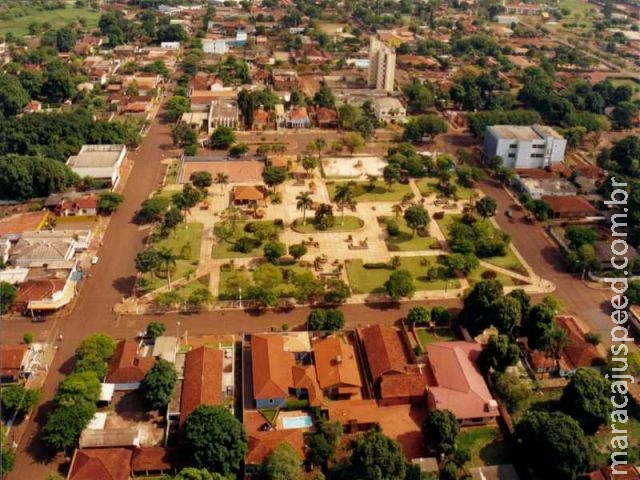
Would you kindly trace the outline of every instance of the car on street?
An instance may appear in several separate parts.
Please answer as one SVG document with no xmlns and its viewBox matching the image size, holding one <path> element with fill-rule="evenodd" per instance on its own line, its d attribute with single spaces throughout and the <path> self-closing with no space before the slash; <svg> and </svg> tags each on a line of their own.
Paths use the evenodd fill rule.
<svg viewBox="0 0 640 480">
<path fill-rule="evenodd" d="M 99 257 L 97 256 L 93 256 L 91 259 L 91 264 L 94 265 L 98 263 L 99 259 Z"/>
</svg>

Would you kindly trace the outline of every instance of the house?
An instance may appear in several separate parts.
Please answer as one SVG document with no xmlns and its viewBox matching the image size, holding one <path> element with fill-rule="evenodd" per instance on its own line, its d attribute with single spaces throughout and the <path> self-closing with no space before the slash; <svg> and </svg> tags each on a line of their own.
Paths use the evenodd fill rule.
<svg viewBox="0 0 640 480">
<path fill-rule="evenodd" d="M 513 465 L 509 464 L 503 464 L 501 465 L 484 466 L 472 468 L 470 470 L 472 480 L 519 480 L 519 477 Z"/>
<path fill-rule="evenodd" d="M 564 160 L 567 141 L 551 127 L 539 125 L 525 126 L 507 125 L 486 126 L 484 141 L 484 153 L 488 159 L 499 155 L 503 160 L 504 166 L 510 168 L 538 168 L 547 167 Z"/>
<path fill-rule="evenodd" d="M 171 475 L 176 473 L 184 464 L 180 449 L 176 448 L 152 447 L 142 447 L 133 449 L 133 457 L 131 463 L 131 473 L 135 476 L 145 476 L 143 477 L 156 476 L 161 477 L 168 474 Z"/>
<path fill-rule="evenodd" d="M 15 266 L 33 267 L 68 261 L 72 259 L 77 251 L 84 250 L 88 247 L 91 237 L 91 230 L 59 230 L 53 231 L 42 230 L 30 232 L 23 232 L 19 239 L 10 252 L 9 263 Z"/>
<path fill-rule="evenodd" d="M 131 463 L 133 452 L 127 448 L 98 448 L 96 449 L 76 449 L 72 459 L 67 480 L 129 480 L 131 473 Z"/>
<path fill-rule="evenodd" d="M 117 345 L 114 354 L 110 360 L 108 372 L 106 378 L 106 382 L 115 384 L 115 391 L 125 391 L 136 390 L 139 386 L 141 381 L 154 364 L 156 359 L 152 357 L 138 357 L 138 343 L 134 340 L 122 340 Z"/>
<path fill-rule="evenodd" d="M 293 354 L 284 350 L 284 338 L 280 335 L 251 335 L 251 356 L 253 395 L 257 408 L 277 408 L 283 406 L 289 396 L 289 387 L 293 384 L 292 369 L 295 364 Z"/>
<path fill-rule="evenodd" d="M 297 429 L 263 432 L 250 432 L 248 440 L 248 451 L 245 460 L 248 471 L 257 470 L 279 445 L 286 443 L 290 444 L 298 454 L 299 458 L 304 458 L 305 454 L 304 439 L 302 430 Z"/>
<path fill-rule="evenodd" d="M 97 215 L 97 203 L 98 199 L 95 194 L 79 194 L 78 193 L 56 193 L 49 195 L 42 206 L 60 216 L 93 216 Z"/>
<path fill-rule="evenodd" d="M 229 50 L 229 45 L 225 39 L 215 39 L 203 38 L 202 41 L 202 48 L 204 53 L 206 54 L 225 55 Z"/>
<path fill-rule="evenodd" d="M 592 367 L 603 361 L 595 346 L 585 341 L 584 337 L 584 333 L 573 317 L 567 316 L 560 316 L 555 318 L 558 326 L 567 332 L 568 344 L 562 348 L 562 353 L 563 357 L 569 368 L 574 369 Z"/>
<path fill-rule="evenodd" d="M 223 351 L 209 347 L 203 346 L 187 352 L 185 357 L 184 370 L 184 378 L 182 384 L 182 391 L 180 409 L 180 425 L 183 425 L 189 415 L 201 404 L 214 406 L 223 404 L 222 379 Z"/>
<path fill-rule="evenodd" d="M 370 372 L 374 383 L 378 382 L 382 379 L 383 375 L 390 374 L 404 374 L 407 363 L 407 355 L 399 331 L 392 327 L 377 324 L 361 330 L 360 335 L 366 354 Z"/>
<path fill-rule="evenodd" d="M 264 130 L 268 127 L 269 123 L 270 117 L 269 113 L 261 106 L 259 108 L 253 111 L 253 117 L 252 128 L 255 130 Z"/>
<path fill-rule="evenodd" d="M 380 98 L 374 98 L 373 105 L 374 113 L 378 121 L 388 123 L 406 123 L 406 109 L 398 99 L 393 97 L 382 97 Z"/>
<path fill-rule="evenodd" d="M 32 349 L 34 348 L 27 345 L 0 345 L 0 384 L 15 383 L 24 378 L 28 377 L 31 373 L 33 354 Z"/>
<path fill-rule="evenodd" d="M 413 370 L 399 375 L 384 375 L 379 385 L 380 399 L 380 405 L 383 406 L 405 404 L 424 404 L 427 392 L 427 380 L 422 366 L 415 365 Z"/>
<path fill-rule="evenodd" d="M 68 268 L 52 268 L 40 278 L 27 278 L 24 282 L 19 285 L 15 300 L 13 305 L 12 310 L 26 314 L 30 312 L 40 312 L 57 310 L 68 304 L 75 296 L 78 277 L 77 273 L 73 267 Z"/>
<path fill-rule="evenodd" d="M 362 384 L 354 347 L 344 338 L 332 336 L 315 343 L 313 349 L 315 368 L 319 386 L 326 396 L 334 400 L 345 399 L 360 395 Z"/>
<path fill-rule="evenodd" d="M 588 200 L 581 196 L 567 196 L 545 195 L 540 198 L 549 205 L 551 212 L 550 217 L 556 219 L 579 219 L 589 217 L 593 217 L 598 215 L 598 211 Z"/>
<path fill-rule="evenodd" d="M 150 111 L 154 103 L 154 97 L 149 95 L 139 95 L 137 96 L 131 96 L 124 99 L 124 101 L 120 102 L 118 106 L 118 112 L 124 115 L 144 114 Z"/>
<path fill-rule="evenodd" d="M 336 110 L 331 108 L 318 107 L 315 112 L 316 121 L 318 128 L 330 129 L 331 128 L 337 128 L 339 124 L 338 118 L 338 114 Z"/>
<path fill-rule="evenodd" d="M 88 177 L 109 182 L 113 190 L 116 187 L 119 181 L 121 174 L 120 169 L 126 155 L 127 150 L 125 145 L 83 145 L 77 155 L 70 156 L 66 163 L 69 168 L 81 178 Z"/>
<path fill-rule="evenodd" d="M 139 427 L 126 427 L 124 428 L 92 429 L 86 428 L 81 432 L 78 444 L 81 449 L 90 448 L 100 449 L 114 447 L 136 447 L 140 446 L 141 433 Z"/>
<path fill-rule="evenodd" d="M 237 206 L 253 206 L 251 207 L 263 206 L 267 195 L 266 190 L 261 186 L 234 186 L 231 193 L 233 204 Z"/>
<path fill-rule="evenodd" d="M 237 129 L 239 125 L 239 110 L 237 102 L 235 99 L 219 99 L 211 101 L 209 111 L 209 129 L 208 133 L 211 134 L 217 127 L 227 127 Z"/>
<path fill-rule="evenodd" d="M 326 409 L 328 421 L 339 422 L 343 427 L 345 433 L 356 433 L 360 431 L 367 431 L 379 424 L 379 413 L 378 406 L 375 400 L 367 399 L 360 399 L 356 400 L 339 400 L 330 402 Z"/>
<path fill-rule="evenodd" d="M 578 190 L 566 179 L 553 176 L 549 177 L 537 177 L 529 176 L 529 172 L 522 174 L 519 170 L 515 178 L 524 191 L 529 194 L 532 198 L 536 200 L 540 199 L 544 196 L 575 196 Z"/>
<path fill-rule="evenodd" d="M 153 91 L 157 92 L 162 82 L 162 77 L 155 73 L 137 73 L 133 75 L 121 75 L 120 80 L 124 89 L 128 89 L 129 87 L 136 86 L 137 88 L 137 94 L 142 95 L 150 95 Z"/>
<path fill-rule="evenodd" d="M 308 113 L 306 107 L 294 107 L 287 113 L 285 122 L 288 128 L 310 128 L 310 121 Z"/>
<path fill-rule="evenodd" d="M 171 363 L 175 363 L 179 345 L 178 337 L 174 336 L 166 336 L 158 336 L 154 341 L 153 347 L 151 351 L 151 356 L 157 359 L 162 359 Z"/>
<path fill-rule="evenodd" d="M 430 371 L 430 377 L 428 381 L 427 402 L 430 409 L 446 409 L 451 411 L 462 425 L 477 425 L 489 423 L 499 416 L 497 402 L 493 399 L 476 363 L 482 347 L 474 342 L 454 341 L 450 342 L 436 342 L 429 344 L 426 348 Z"/>
</svg>

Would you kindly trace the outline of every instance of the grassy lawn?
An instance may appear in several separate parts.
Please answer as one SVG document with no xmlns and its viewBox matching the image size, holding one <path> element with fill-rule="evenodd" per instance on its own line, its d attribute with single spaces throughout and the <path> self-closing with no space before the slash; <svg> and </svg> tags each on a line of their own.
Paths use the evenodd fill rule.
<svg viewBox="0 0 640 480">
<path fill-rule="evenodd" d="M 180 165 L 177 161 L 173 161 L 168 167 L 166 182 L 166 184 L 173 184 L 177 183 L 177 178 L 180 171 Z"/>
<path fill-rule="evenodd" d="M 596 7 L 590 4 L 585 0 L 560 0 L 557 7 L 561 9 L 565 8 L 571 11 L 571 14 L 562 19 L 561 23 L 570 23 L 577 19 L 577 24 L 585 24 L 588 28 L 592 26 L 593 19 L 595 18 L 592 12 L 593 10 L 597 10 Z"/>
<path fill-rule="evenodd" d="M 528 409 L 547 411 L 554 411 L 559 409 L 559 405 L 558 403 L 562 395 L 562 389 L 545 389 L 535 391 L 520 407 L 513 415 L 513 419 L 517 421 Z"/>
<path fill-rule="evenodd" d="M 423 196 L 428 196 L 433 194 L 438 195 L 442 195 L 438 187 L 439 180 L 436 178 L 428 177 L 416 181 L 417 186 Z M 455 197 L 460 200 L 469 200 L 476 191 L 472 188 L 463 187 L 456 181 L 452 179 L 453 183 L 456 185 L 457 189 L 455 193 Z"/>
<path fill-rule="evenodd" d="M 624 85 L 628 85 L 632 89 L 633 93 L 632 96 L 632 100 L 636 100 L 640 99 L 640 81 L 636 80 L 632 78 L 608 78 L 612 84 L 616 87 Z"/>
<path fill-rule="evenodd" d="M 469 467 L 476 467 L 484 465 L 498 465 L 511 463 L 508 447 L 502 438 L 497 427 L 493 426 L 489 427 L 480 427 L 465 429 L 459 435 L 457 441 L 457 446 L 470 452 L 471 459 L 466 465 Z"/>
<path fill-rule="evenodd" d="M 264 418 L 272 425 L 274 425 L 278 414 L 278 409 L 276 408 L 272 408 L 268 409 L 262 409 L 258 411 L 264 416 Z"/>
<path fill-rule="evenodd" d="M 445 341 L 450 341 L 457 340 L 457 338 L 450 328 L 446 327 L 439 327 L 435 329 L 435 333 L 431 333 L 428 329 L 424 328 L 416 329 L 416 334 L 423 348 L 424 349 L 428 344 L 436 342 Z"/>
<path fill-rule="evenodd" d="M 226 240 L 220 240 L 212 247 L 212 258 L 222 259 L 227 258 L 257 257 L 262 256 L 262 245 L 257 246 L 247 253 L 239 252 L 233 250 L 234 246 L 238 239 L 244 236 L 254 237 L 250 233 L 245 231 L 245 227 L 248 223 L 257 224 L 268 224 L 273 225 L 277 233 L 283 228 L 275 226 L 273 221 L 254 221 L 252 222 L 237 222 L 231 236 Z M 213 228 L 217 235 L 217 226 Z"/>
<path fill-rule="evenodd" d="M 443 234 L 448 241 L 449 239 L 449 231 L 451 227 L 455 222 L 459 221 L 463 216 L 459 214 L 450 214 L 445 216 L 441 219 L 435 220 L 438 226 Z"/>
<path fill-rule="evenodd" d="M 178 293 L 182 296 L 186 298 L 190 295 L 196 290 L 203 287 L 209 288 L 210 275 L 206 274 L 176 289 Z"/>
<path fill-rule="evenodd" d="M 406 222 L 402 216 L 397 218 L 393 217 L 383 217 L 379 219 L 383 225 L 392 220 L 396 222 L 400 228 L 400 233 L 395 236 L 388 236 L 385 241 L 389 251 L 420 251 L 439 248 L 440 245 L 437 239 L 430 237 L 421 237 L 419 234 L 413 235 L 411 229 L 407 226 Z"/>
<path fill-rule="evenodd" d="M 76 8 L 71 5 L 64 9 L 48 10 L 35 10 L 26 5 L 25 8 L 27 15 L 9 19 L 0 18 L 0 35 L 4 35 L 9 32 L 11 32 L 18 37 L 29 34 L 28 25 L 34 22 L 40 24 L 48 22 L 52 29 L 57 29 L 71 23 L 76 23 L 80 18 L 84 18 L 88 24 L 86 28 L 89 32 L 97 27 L 100 15 L 99 11 L 88 10 L 88 7 L 80 8 Z M 0 12 L 4 12 L 4 8 L 0 8 Z M 14 11 L 17 9 L 10 9 Z"/>
<path fill-rule="evenodd" d="M 365 269 L 362 260 L 350 260 L 346 263 L 346 267 L 349 281 L 354 293 L 380 293 L 384 292 L 384 284 L 389 277 L 393 270 L 389 269 Z M 457 279 L 443 280 L 427 280 L 426 273 L 430 266 L 436 265 L 436 257 L 400 257 L 401 263 L 399 269 L 403 269 L 409 271 L 413 276 L 416 290 L 433 290 L 449 288 L 459 288 L 459 283 Z"/>
<path fill-rule="evenodd" d="M 358 230 L 363 227 L 364 223 L 359 217 L 349 215 L 345 215 L 343 220 L 340 214 L 335 216 L 335 221 L 334 226 L 325 230 L 321 230 L 317 228 L 313 217 L 307 218 L 305 226 L 301 217 L 293 222 L 292 227 L 295 231 L 302 233 L 343 232 L 352 232 Z"/>
<path fill-rule="evenodd" d="M 355 200 L 359 202 L 400 202 L 406 194 L 411 194 L 412 192 L 410 185 L 395 183 L 389 192 L 387 185 L 379 179 L 375 184 L 373 189 L 369 189 L 369 182 L 354 182 L 353 192 Z M 351 183 L 349 182 L 327 182 L 327 187 L 330 199 L 333 199 L 337 186 Z"/>
<path fill-rule="evenodd" d="M 284 280 L 282 284 L 278 285 L 275 289 L 279 294 L 281 296 L 287 296 L 293 293 L 295 289 L 294 285 L 291 283 L 294 275 L 311 271 L 307 268 L 295 265 L 279 266 L 283 273 Z M 233 291 L 227 291 L 226 287 L 228 280 L 237 274 L 244 274 L 248 279 L 250 284 L 252 281 L 252 272 L 246 270 L 242 271 L 238 270 L 225 270 L 221 269 L 219 283 L 219 292 L 230 295 L 237 295 L 237 292 Z M 244 290 L 243 291 L 243 299 L 248 299 Z"/>
<path fill-rule="evenodd" d="M 483 280 L 482 274 L 485 272 L 491 270 L 481 266 L 480 267 L 472 271 L 467 277 L 471 287 L 477 283 Z M 514 286 L 516 283 L 512 277 L 496 272 L 496 276 L 495 278 L 501 282 L 503 286 Z"/>
<path fill-rule="evenodd" d="M 200 223 L 190 223 L 186 225 L 182 224 L 176 228 L 175 232 L 171 233 L 168 238 L 163 239 L 153 244 L 153 248 L 158 249 L 165 248 L 169 248 L 173 254 L 179 257 L 176 262 L 176 266 L 171 275 L 172 281 L 181 278 L 189 273 L 194 271 L 196 267 L 196 263 L 199 259 L 203 225 Z M 146 274 L 145 277 L 148 283 L 149 290 L 153 290 L 165 285 L 167 282 L 166 278 L 162 278 L 155 274 Z M 188 243 L 190 247 L 188 252 L 181 251 Z M 188 258 L 182 258 L 182 253 L 189 253 Z"/>
</svg>

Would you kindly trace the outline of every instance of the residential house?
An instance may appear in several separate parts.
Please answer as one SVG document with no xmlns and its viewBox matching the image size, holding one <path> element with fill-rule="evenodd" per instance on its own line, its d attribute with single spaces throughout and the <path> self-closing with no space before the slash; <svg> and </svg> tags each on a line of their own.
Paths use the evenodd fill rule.
<svg viewBox="0 0 640 480">
<path fill-rule="evenodd" d="M 566 363 L 570 369 L 585 368 L 595 366 L 602 363 L 604 359 L 600 355 L 595 346 L 585 341 L 584 337 L 585 333 L 580 327 L 574 318 L 569 316 L 560 316 L 555 319 L 558 326 L 567 332 L 568 344 L 563 347 L 562 351 L 562 355 Z"/>
<path fill-rule="evenodd" d="M 138 342 L 134 340 L 122 340 L 117 345 L 109 364 L 109 369 L 106 378 L 106 382 L 115 384 L 115 391 L 125 391 L 136 390 L 139 386 L 141 381 L 157 360 L 153 357 L 140 357 L 138 352 L 139 348 Z"/>
<path fill-rule="evenodd" d="M 232 203 L 237 206 L 248 206 L 253 207 L 264 206 L 267 195 L 266 190 L 261 186 L 234 186 L 231 193 L 232 199 Z"/>
<path fill-rule="evenodd" d="M 290 91 L 299 89 L 299 84 L 297 72 L 294 70 L 288 70 L 274 69 L 272 73 L 273 84 L 276 91 Z"/>
<path fill-rule="evenodd" d="M 286 126 L 289 128 L 310 128 L 310 121 L 308 113 L 306 107 L 294 107 L 287 113 L 286 118 Z"/>
<path fill-rule="evenodd" d="M 150 95 L 154 92 L 158 91 L 162 82 L 162 77 L 155 73 L 146 73 L 142 72 L 131 75 L 121 75 L 120 80 L 124 89 L 127 89 L 133 85 L 137 86 L 137 95 Z"/>
<path fill-rule="evenodd" d="M 90 193 L 78 193 L 70 192 L 68 193 L 55 193 L 48 196 L 43 205 L 43 206 L 59 216 L 93 216 L 97 215 L 97 195 Z"/>
<path fill-rule="evenodd" d="M 253 117 L 252 128 L 255 130 L 264 130 L 268 128 L 269 124 L 270 117 L 269 113 L 261 105 L 259 108 L 253 111 Z"/>
<path fill-rule="evenodd" d="M 70 156 L 66 163 L 71 170 L 82 178 L 88 177 L 109 182 L 113 190 L 117 185 L 121 176 L 121 167 L 126 155 L 127 150 L 125 145 L 83 145 L 77 155 Z"/>
<path fill-rule="evenodd" d="M 103 38 L 91 35 L 86 35 L 77 41 L 73 49 L 75 54 L 84 57 L 95 53 L 98 48 L 103 44 Z"/>
<path fill-rule="evenodd" d="M 318 128 L 323 128 L 328 129 L 333 128 L 337 128 L 339 124 L 337 111 L 335 109 L 329 108 L 320 107 L 315 110 L 315 117 Z"/>
<path fill-rule="evenodd" d="M 185 462 L 181 450 L 178 448 L 152 447 L 142 447 L 133 449 L 133 457 L 131 463 L 131 472 L 133 476 L 141 476 L 145 477 L 154 476 L 161 477 L 165 475 L 173 475 L 184 466 Z"/>
<path fill-rule="evenodd" d="M 374 98 L 373 105 L 374 113 L 378 121 L 388 123 L 397 123 L 401 124 L 406 122 L 406 109 L 398 99 L 393 97 L 383 97 L 379 98 Z"/>
<path fill-rule="evenodd" d="M 141 434 L 140 427 L 134 427 L 115 428 L 101 429 L 94 429 L 86 428 L 81 432 L 78 444 L 81 449 L 97 449 L 118 447 L 131 448 L 140 446 Z"/>
<path fill-rule="evenodd" d="M 163 335 L 157 337 L 154 341 L 153 347 L 151 350 L 151 356 L 157 359 L 161 359 L 173 363 L 175 363 L 179 345 L 178 337 L 174 336 L 167 336 Z"/>
<path fill-rule="evenodd" d="M 180 425 L 183 425 L 187 418 L 200 404 L 214 406 L 223 404 L 222 379 L 223 351 L 209 347 L 203 346 L 187 352 L 185 359 L 180 410 Z"/>
<path fill-rule="evenodd" d="M 493 398 L 476 364 L 479 355 L 482 347 L 474 342 L 453 341 L 449 342 L 434 342 L 426 346 L 429 369 L 430 368 L 427 393 L 428 405 L 430 409 L 450 410 L 462 425 L 479 425 L 489 423 L 499 416 L 497 402 Z"/>
<path fill-rule="evenodd" d="M 128 480 L 131 475 L 131 463 L 133 452 L 127 448 L 97 448 L 95 449 L 76 449 L 72 459 L 67 480 Z"/>
<path fill-rule="evenodd" d="M 80 278 L 73 261 L 64 266 L 63 262 L 54 262 L 39 267 L 30 267 L 28 277 L 19 286 L 12 310 L 26 314 L 36 312 L 55 311 L 68 304 L 75 296 L 77 283 Z"/>
<path fill-rule="evenodd" d="M 342 425 L 345 432 L 350 434 L 369 430 L 379 424 L 379 409 L 375 400 L 367 399 L 358 399 L 354 400 L 340 400 L 329 402 L 326 409 L 328 421 L 338 422 Z"/>
<path fill-rule="evenodd" d="M 554 219 L 582 219 L 588 217 L 594 217 L 598 215 L 598 211 L 588 200 L 581 196 L 555 196 L 545 195 L 540 198 L 549 205 L 551 213 L 550 217 Z"/>
<path fill-rule="evenodd" d="M 190 107 L 192 111 L 204 111 L 209 112 L 211 109 L 211 102 L 222 100 L 237 100 L 237 96 L 238 92 L 237 89 L 224 87 L 225 88 L 210 90 L 211 89 L 201 90 L 192 89 L 190 92 Z"/>
<path fill-rule="evenodd" d="M 333 400 L 342 399 L 349 399 L 360 395 L 362 386 L 359 369 L 354 347 L 344 338 L 333 336 L 319 341 L 313 345 L 314 362 L 318 383 L 325 395 Z"/>
<path fill-rule="evenodd" d="M 245 460 L 245 464 L 248 472 L 254 472 L 259 470 L 264 463 L 277 447 L 285 443 L 290 444 L 298 454 L 299 458 L 304 458 L 306 453 L 305 450 L 303 432 L 299 429 L 284 430 L 263 432 L 259 431 L 249 433 L 248 444 L 248 451 Z"/>
<path fill-rule="evenodd" d="M 30 376 L 34 364 L 35 346 L 23 345 L 13 345 L 8 344 L 4 345 L 0 345 L 0 384 L 16 383 L 22 379 Z"/>
<path fill-rule="evenodd" d="M 233 99 L 220 99 L 211 101 L 209 112 L 209 134 L 213 133 L 214 130 L 219 127 L 227 127 L 235 129 L 239 128 L 239 110 L 237 100 Z"/>
<path fill-rule="evenodd" d="M 148 95 L 140 95 L 136 96 L 131 96 L 124 99 L 124 101 L 120 102 L 118 106 L 118 112 L 123 115 L 141 115 L 149 112 L 154 104 L 155 100 L 155 97 Z"/>
<path fill-rule="evenodd" d="M 10 251 L 9 262 L 15 266 L 33 267 L 71 260 L 77 251 L 85 250 L 88 246 L 91 238 L 91 230 L 41 230 L 30 232 L 23 232 L 16 244 Z"/>
<path fill-rule="evenodd" d="M 291 353 L 284 350 L 284 338 L 280 335 L 251 335 L 251 359 L 253 394 L 257 409 L 282 407 L 290 396 L 289 387 L 293 384 L 292 369 L 295 365 L 294 357 Z"/>
</svg>

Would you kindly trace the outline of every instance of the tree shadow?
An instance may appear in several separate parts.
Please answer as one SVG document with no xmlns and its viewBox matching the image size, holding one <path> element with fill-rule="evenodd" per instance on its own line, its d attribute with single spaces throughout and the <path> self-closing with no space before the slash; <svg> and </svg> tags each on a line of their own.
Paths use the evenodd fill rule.
<svg viewBox="0 0 640 480">
<path fill-rule="evenodd" d="M 112 285 L 117 291 L 123 295 L 130 295 L 133 290 L 135 283 L 136 276 L 131 275 L 126 277 L 121 277 L 113 281 Z"/>
<path fill-rule="evenodd" d="M 29 442 L 25 447 L 25 451 L 29 456 L 33 462 L 46 464 L 52 462 L 58 453 L 51 449 L 50 449 L 43 438 L 41 430 L 55 407 L 55 403 L 53 401 L 49 401 L 42 404 L 36 409 L 33 420 L 39 431 Z"/>
<path fill-rule="evenodd" d="M 72 356 L 68 358 L 62 363 L 61 363 L 58 369 L 58 372 L 65 375 L 68 375 L 72 373 L 74 368 L 75 368 L 76 360 L 75 356 Z"/>
</svg>

